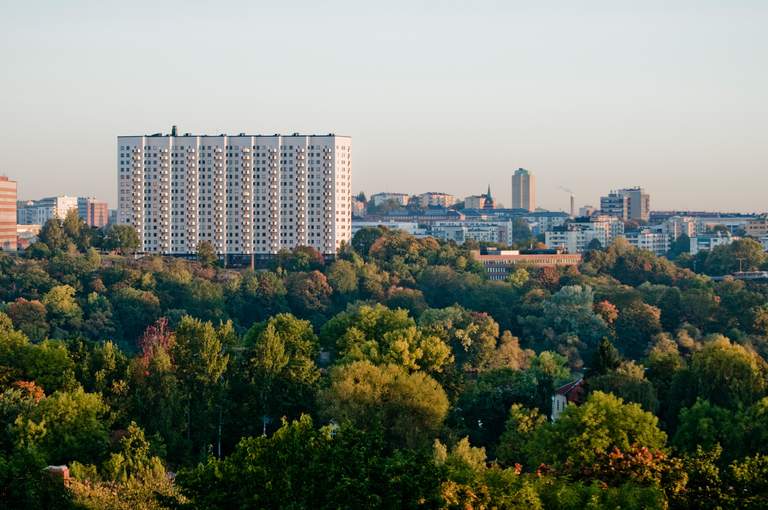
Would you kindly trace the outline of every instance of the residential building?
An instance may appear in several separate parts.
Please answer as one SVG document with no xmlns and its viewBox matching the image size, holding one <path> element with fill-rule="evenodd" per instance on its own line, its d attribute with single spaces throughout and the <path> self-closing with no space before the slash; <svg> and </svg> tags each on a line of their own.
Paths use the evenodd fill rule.
<svg viewBox="0 0 768 510">
<path fill-rule="evenodd" d="M 584 206 L 579 208 L 579 216 L 582 217 L 587 217 L 591 216 L 596 213 L 599 212 L 599 209 L 591 205 L 586 205 Z"/>
<path fill-rule="evenodd" d="M 17 246 L 19 250 L 25 250 L 30 245 L 36 242 L 40 233 L 42 226 L 38 224 L 34 225 L 28 225 L 16 224 L 16 230 Z"/>
<path fill-rule="evenodd" d="M 464 221 L 462 222 L 436 222 L 431 225 L 430 232 L 432 236 L 438 239 L 449 241 L 453 241 L 459 244 L 463 244 L 470 239 L 479 242 L 484 242 L 504 244 L 511 244 L 513 231 L 512 222 L 488 222 L 480 221 L 476 222 Z"/>
<path fill-rule="evenodd" d="M 700 251 L 710 251 L 718 246 L 731 244 L 735 240 L 739 238 L 733 236 L 729 233 L 716 232 L 718 233 L 706 234 L 700 234 L 690 239 L 690 251 L 691 255 L 695 255 Z"/>
<path fill-rule="evenodd" d="M 408 194 L 400 193 L 392 193 L 385 192 L 381 193 L 377 193 L 370 196 L 370 201 L 374 206 L 378 206 L 384 203 L 391 201 L 395 202 L 399 205 L 404 207 L 408 205 L 410 198 Z"/>
<path fill-rule="evenodd" d="M 630 220 L 647 222 L 650 218 L 650 195 L 646 193 L 644 189 L 640 187 L 636 187 L 612 191 L 606 196 L 601 197 L 601 213 L 617 217 L 625 221 Z"/>
<path fill-rule="evenodd" d="M 527 170 L 519 167 L 514 173 L 512 177 L 512 209 L 524 209 L 533 212 L 536 208 L 536 180 L 534 175 Z"/>
<path fill-rule="evenodd" d="M 697 222 L 695 218 L 684 216 L 672 216 L 663 222 L 661 225 L 662 230 L 670 239 L 675 240 L 681 236 L 686 234 L 689 238 L 695 236 L 697 232 Z"/>
<path fill-rule="evenodd" d="M 768 236 L 768 215 L 762 215 L 755 218 L 749 220 L 745 228 L 746 235 L 758 239 Z"/>
<path fill-rule="evenodd" d="M 0 176 L 0 250 L 13 252 L 17 251 L 17 233 L 16 229 L 17 221 L 17 183 L 5 176 Z"/>
<path fill-rule="evenodd" d="M 624 223 L 616 217 L 605 215 L 597 215 L 589 218 L 580 218 L 545 232 L 545 243 L 548 248 L 565 250 L 569 253 L 582 253 L 588 249 L 590 244 L 595 240 L 599 242 L 600 247 L 607 247 L 618 237 L 624 235 Z"/>
<path fill-rule="evenodd" d="M 550 419 L 553 422 L 558 419 L 568 405 L 577 405 L 582 404 L 585 396 L 584 379 L 579 377 L 579 379 L 564 385 L 556 389 L 554 394 L 551 398 L 552 401 Z"/>
<path fill-rule="evenodd" d="M 179 255 L 195 254 L 199 242 L 208 241 L 220 256 L 235 259 L 242 255 L 272 256 L 282 249 L 310 246 L 327 255 L 335 254 L 342 243 L 351 239 L 351 138 L 337 135 L 230 135 L 177 135 L 175 125 L 170 135 L 122 136 L 117 137 L 118 199 L 118 223 L 133 225 L 139 233 L 142 252 Z"/>
<path fill-rule="evenodd" d="M 437 192 L 427 192 L 418 196 L 420 206 L 424 208 L 429 207 L 441 207 L 446 208 L 450 207 L 456 203 L 456 197 L 447 193 Z"/>
<path fill-rule="evenodd" d="M 56 196 L 54 197 L 47 197 L 37 200 L 31 200 L 20 203 L 17 213 L 17 223 L 22 224 L 38 224 L 43 225 L 49 220 L 55 218 L 64 219 L 71 210 L 78 210 L 78 197 L 70 196 Z"/>
<path fill-rule="evenodd" d="M 89 197 L 78 197 L 78 215 L 84 220 L 88 226 L 99 228 L 106 226 L 109 222 L 109 211 L 107 202 Z"/>
<path fill-rule="evenodd" d="M 625 239 L 634 247 L 645 250 L 650 251 L 659 256 L 667 254 L 670 248 L 670 238 L 666 233 L 651 230 L 646 228 L 635 231 L 629 231 L 624 233 Z"/>
<path fill-rule="evenodd" d="M 583 257 L 579 254 L 570 254 L 557 250 L 503 250 L 487 248 L 485 249 L 471 251 L 472 258 L 482 263 L 490 280 L 505 280 L 507 276 L 515 270 L 517 266 L 536 267 L 576 266 L 581 263 Z"/>
<path fill-rule="evenodd" d="M 486 201 L 485 195 L 472 195 L 474 196 L 469 196 L 465 198 L 464 203 L 464 209 L 483 209 L 485 206 L 485 199 Z"/>
<path fill-rule="evenodd" d="M 523 219 L 528 222 L 531 232 L 535 235 L 539 235 L 551 230 L 555 227 L 561 226 L 571 219 L 568 213 L 560 211 L 535 211 L 522 216 Z"/>
</svg>

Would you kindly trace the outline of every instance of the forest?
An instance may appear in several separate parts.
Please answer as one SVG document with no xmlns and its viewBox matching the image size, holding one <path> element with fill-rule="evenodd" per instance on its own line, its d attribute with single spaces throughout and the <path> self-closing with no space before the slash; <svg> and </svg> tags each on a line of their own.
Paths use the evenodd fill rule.
<svg viewBox="0 0 768 510">
<path fill-rule="evenodd" d="M 0 508 L 120 509 L 383 508 L 498 509 L 760 509 L 768 506 L 768 284 L 707 276 L 766 267 L 768 260 L 759 243 L 746 238 L 692 258 L 682 255 L 673 261 L 619 242 L 587 252 L 579 268 L 518 268 L 504 281 L 490 281 L 467 247 L 380 228 L 363 229 L 329 261 L 308 247 L 281 252 L 265 269 L 224 268 L 204 245 L 197 260 L 131 255 L 138 245 L 136 233 L 126 226 L 96 232 L 72 216 L 45 224 L 38 241 L 21 256 L 0 255 Z M 556 388 L 580 380 L 580 395 L 553 421 L 550 417 Z"/>
</svg>

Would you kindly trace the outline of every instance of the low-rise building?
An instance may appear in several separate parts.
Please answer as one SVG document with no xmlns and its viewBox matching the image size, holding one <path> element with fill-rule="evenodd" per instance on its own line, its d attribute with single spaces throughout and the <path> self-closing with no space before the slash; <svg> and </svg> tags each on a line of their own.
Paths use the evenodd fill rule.
<svg viewBox="0 0 768 510">
<path fill-rule="evenodd" d="M 624 235 L 624 223 L 616 217 L 605 215 L 597 215 L 589 218 L 580 218 L 549 230 L 545 232 L 545 243 L 548 248 L 564 250 L 570 253 L 582 253 L 587 250 L 590 244 L 595 240 L 599 243 L 600 247 L 607 247 L 618 237 Z"/>
<path fill-rule="evenodd" d="M 748 221 L 745 227 L 745 231 L 748 236 L 758 239 L 768 236 L 768 215 L 761 215 Z"/>
<path fill-rule="evenodd" d="M 474 259 L 482 263 L 490 280 L 503 280 L 519 266 L 534 267 L 576 266 L 581 263 L 583 257 L 579 254 L 571 254 L 556 250 L 501 250 L 488 248 L 480 250 L 474 250 L 470 253 Z"/>
<path fill-rule="evenodd" d="M 431 233 L 434 237 L 442 240 L 453 241 L 459 244 L 463 244 L 470 239 L 479 242 L 484 242 L 504 244 L 511 244 L 513 231 L 512 222 L 473 222 L 465 221 L 463 222 L 436 222 L 431 225 Z"/>
<path fill-rule="evenodd" d="M 431 207 L 441 207 L 446 208 L 450 207 L 456 203 L 456 197 L 447 193 L 437 192 L 427 192 L 418 196 L 420 206 L 424 208 Z"/>
<path fill-rule="evenodd" d="M 486 201 L 485 195 L 472 195 L 474 196 L 469 196 L 465 198 L 464 203 L 464 209 L 483 209 L 485 205 L 485 199 Z"/>
<path fill-rule="evenodd" d="M 391 201 L 395 202 L 399 205 L 404 207 L 409 204 L 410 196 L 404 193 L 395 193 L 383 192 L 372 195 L 371 194 L 370 201 L 374 206 L 378 206 L 384 203 Z"/>
<path fill-rule="evenodd" d="M 19 250 L 24 250 L 32 244 L 37 241 L 42 227 L 41 225 L 28 225 L 16 224 L 16 230 L 17 246 Z"/>
<path fill-rule="evenodd" d="M 718 246 L 728 245 L 738 238 L 733 236 L 729 233 L 718 232 L 711 234 L 703 234 L 690 238 L 690 251 L 691 255 L 695 255 L 700 251 L 710 251 Z"/>
</svg>

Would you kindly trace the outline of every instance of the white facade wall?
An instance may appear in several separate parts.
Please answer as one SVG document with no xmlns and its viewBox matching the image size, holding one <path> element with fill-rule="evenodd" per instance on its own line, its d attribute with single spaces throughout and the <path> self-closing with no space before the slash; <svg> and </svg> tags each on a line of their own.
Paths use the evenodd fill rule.
<svg viewBox="0 0 768 510">
<path fill-rule="evenodd" d="M 199 241 L 210 241 L 218 254 L 271 255 L 284 248 L 309 245 L 324 254 L 335 254 L 342 243 L 351 239 L 351 138 L 333 135 L 239 136 L 153 136 L 118 136 L 118 223 L 132 225 L 137 229 L 144 252 L 183 255 L 195 253 Z"/>
</svg>

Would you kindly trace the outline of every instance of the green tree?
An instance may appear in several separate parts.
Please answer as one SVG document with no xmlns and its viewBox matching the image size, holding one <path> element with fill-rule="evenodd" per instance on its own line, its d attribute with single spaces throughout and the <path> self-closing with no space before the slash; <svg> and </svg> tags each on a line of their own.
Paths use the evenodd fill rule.
<svg viewBox="0 0 768 510">
<path fill-rule="evenodd" d="M 67 285 L 60 285 L 53 288 L 43 296 L 42 303 L 45 306 L 49 316 L 48 320 L 51 327 L 53 338 L 63 338 L 74 336 L 78 331 L 82 324 L 83 315 L 82 310 L 75 299 L 75 289 Z"/>
<path fill-rule="evenodd" d="M 67 248 L 67 237 L 62 227 L 61 219 L 56 218 L 52 218 L 44 224 L 38 236 L 39 241 L 47 246 L 51 253 L 56 253 L 61 252 Z"/>
<path fill-rule="evenodd" d="M 46 319 L 47 313 L 46 307 L 39 300 L 27 300 L 20 296 L 16 301 L 9 304 L 6 310 L 7 315 L 12 319 L 14 326 L 25 334 L 26 336 L 35 341 L 40 341 L 46 338 L 49 331 L 49 327 Z"/>
<path fill-rule="evenodd" d="M 220 444 L 220 422 L 222 414 L 222 401 L 225 384 L 223 377 L 229 363 L 229 356 L 224 353 L 224 328 L 217 329 L 209 322 L 205 322 L 186 316 L 182 320 L 175 333 L 175 340 L 170 347 L 170 354 L 174 361 L 180 389 L 184 397 L 187 418 L 186 429 L 187 438 L 193 448 L 193 455 L 203 455 L 209 445 Z"/>
<path fill-rule="evenodd" d="M 610 453 L 614 448 L 621 452 L 627 452 L 635 448 L 646 448 L 650 450 L 663 450 L 666 442 L 666 434 L 657 427 L 658 419 L 652 414 L 644 410 L 637 404 L 626 404 L 618 397 L 600 392 L 593 392 L 580 406 L 568 406 L 556 422 L 537 428 L 530 442 L 526 444 L 525 450 L 535 464 L 542 463 L 548 464 L 562 470 L 579 472 L 583 468 L 587 468 L 598 461 L 600 455 Z"/>
<path fill-rule="evenodd" d="M 412 447 L 430 442 L 439 429 L 448 412 L 448 400 L 441 386 L 432 378 L 421 372 L 409 373 L 400 366 L 391 364 L 376 366 L 366 361 L 359 361 L 347 365 L 336 367 L 331 372 L 330 386 L 321 393 L 324 415 L 339 422 L 349 421 L 359 427 L 368 429 L 382 425 L 390 442 L 395 445 Z"/>
<path fill-rule="evenodd" d="M 212 244 L 208 241 L 202 241 L 198 243 L 196 251 L 197 255 L 197 259 L 203 267 L 213 267 L 218 260 L 218 256 Z"/>
</svg>

